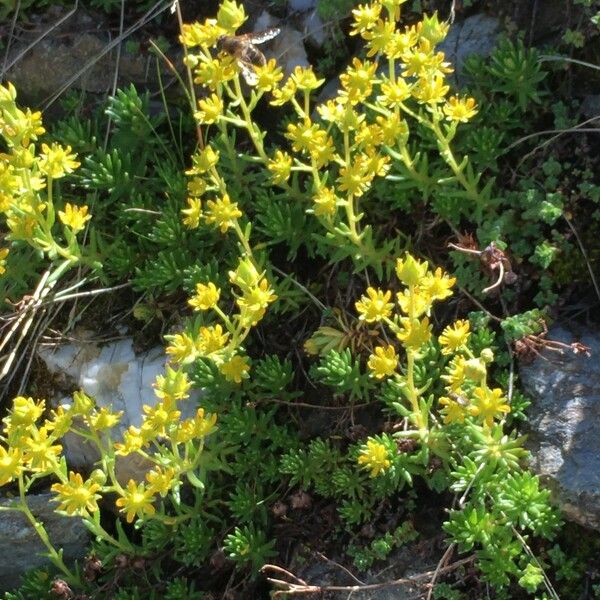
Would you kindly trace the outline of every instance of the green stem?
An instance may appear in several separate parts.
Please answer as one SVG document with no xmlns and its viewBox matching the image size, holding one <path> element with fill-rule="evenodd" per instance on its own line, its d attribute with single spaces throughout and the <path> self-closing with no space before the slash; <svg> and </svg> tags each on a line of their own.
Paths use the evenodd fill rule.
<svg viewBox="0 0 600 600">
<path fill-rule="evenodd" d="M 48 551 L 48 556 L 52 562 L 64 575 L 68 583 L 75 584 L 79 583 L 78 579 L 65 564 L 60 553 L 54 547 L 43 524 L 33 515 L 27 503 L 25 492 L 25 483 L 22 474 L 18 478 L 19 488 L 19 494 L 20 498 L 18 510 L 24 514 L 37 533 L 40 539 Z"/>
<path fill-rule="evenodd" d="M 354 205 L 355 199 L 354 195 L 350 193 L 345 206 L 346 217 L 348 221 L 348 226 L 350 230 L 350 239 L 356 246 L 361 247 L 361 243 L 360 236 L 357 230 L 356 223 L 357 222 Z M 347 169 L 351 168 L 351 158 L 349 132 L 346 128 L 343 133 L 344 157 L 345 165 Z"/>
<path fill-rule="evenodd" d="M 480 199 L 476 183 L 472 183 L 467 180 L 459 166 L 454 156 L 448 140 L 441 130 L 437 121 L 434 120 L 430 122 L 430 127 L 436 136 L 440 145 L 440 154 L 445 161 L 451 168 L 457 180 L 463 187 L 466 191 L 470 199 L 471 199 L 479 203 Z"/>
</svg>

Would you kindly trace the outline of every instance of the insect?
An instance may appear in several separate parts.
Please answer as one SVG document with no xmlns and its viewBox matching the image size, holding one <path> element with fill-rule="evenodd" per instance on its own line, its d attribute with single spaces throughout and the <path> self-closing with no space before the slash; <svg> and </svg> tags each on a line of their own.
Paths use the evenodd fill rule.
<svg viewBox="0 0 600 600">
<path fill-rule="evenodd" d="M 258 79 L 254 70 L 254 66 L 264 66 L 266 62 L 265 56 L 255 45 L 264 43 L 276 37 L 280 32 L 280 28 L 270 28 L 264 31 L 233 36 L 227 35 L 220 36 L 217 42 L 217 49 L 226 53 L 237 59 L 237 62 L 244 78 L 248 84 L 252 86 L 257 84 Z"/>
</svg>

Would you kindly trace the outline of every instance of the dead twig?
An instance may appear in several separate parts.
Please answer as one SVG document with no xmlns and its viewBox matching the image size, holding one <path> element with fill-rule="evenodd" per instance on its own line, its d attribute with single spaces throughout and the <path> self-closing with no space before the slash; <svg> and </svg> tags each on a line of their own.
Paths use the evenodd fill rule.
<svg viewBox="0 0 600 600">
<path fill-rule="evenodd" d="M 465 237 L 465 244 L 460 244 L 448 243 L 448 247 L 464 253 L 473 255 L 478 257 L 482 265 L 487 272 L 492 273 L 498 270 L 498 275 L 495 282 L 481 291 L 486 294 L 500 287 L 503 283 L 510 284 L 514 283 L 517 277 L 512 270 L 511 264 L 505 252 L 500 249 L 493 242 L 481 251 L 474 246 L 474 242 L 471 238 Z"/>
<path fill-rule="evenodd" d="M 454 551 L 456 544 L 451 544 L 446 551 L 438 563 L 434 573 L 429 584 L 429 590 L 427 595 L 426 600 L 431 600 L 434 588 L 435 583 L 440 573 L 440 571 L 447 563 L 451 556 Z"/>
<path fill-rule="evenodd" d="M 420 584 L 431 578 L 446 574 L 473 562 L 475 558 L 473 555 L 464 559 L 460 559 L 445 567 L 438 566 L 435 570 L 408 577 L 380 583 L 347 586 L 327 585 L 310 585 L 289 571 L 276 565 L 268 564 L 262 567 L 261 572 L 266 575 L 267 581 L 280 588 L 272 594 L 273 599 L 292 595 L 322 594 L 326 592 L 363 592 L 404 585 Z M 289 581 L 268 575 L 271 573 L 280 576 L 284 576 L 293 581 Z"/>
</svg>

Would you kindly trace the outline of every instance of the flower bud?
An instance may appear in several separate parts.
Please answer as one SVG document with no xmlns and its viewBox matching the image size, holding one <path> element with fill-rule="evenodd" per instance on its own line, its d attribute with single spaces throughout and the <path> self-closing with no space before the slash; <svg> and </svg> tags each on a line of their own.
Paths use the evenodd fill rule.
<svg viewBox="0 0 600 600">
<path fill-rule="evenodd" d="M 217 14 L 217 24 L 231 34 L 232 34 L 243 24 L 247 17 L 246 17 L 243 6 L 238 4 L 233 0 L 224 0 Z"/>
<path fill-rule="evenodd" d="M 106 483 L 107 479 L 107 475 L 106 474 L 103 470 L 98 468 L 93 471 L 90 475 L 89 479 L 95 483 L 102 486 Z"/>
<path fill-rule="evenodd" d="M 396 264 L 396 273 L 399 279 L 407 286 L 415 286 L 419 284 L 427 272 L 427 262 L 420 263 L 409 254 L 407 254 L 405 260 L 397 259 Z"/>
<path fill-rule="evenodd" d="M 494 358 L 494 354 L 492 350 L 488 348 L 484 348 L 480 353 L 480 357 L 481 361 L 485 364 L 489 364 L 493 362 Z"/>
<path fill-rule="evenodd" d="M 478 382 L 485 378 L 487 373 L 485 365 L 483 361 L 479 358 L 474 358 L 466 361 L 464 371 L 467 378 Z"/>
</svg>

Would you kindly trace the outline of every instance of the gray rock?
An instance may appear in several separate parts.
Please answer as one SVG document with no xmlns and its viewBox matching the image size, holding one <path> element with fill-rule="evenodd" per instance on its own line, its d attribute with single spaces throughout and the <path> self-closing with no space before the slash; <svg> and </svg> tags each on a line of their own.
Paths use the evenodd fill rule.
<svg viewBox="0 0 600 600">
<path fill-rule="evenodd" d="M 22 575 L 28 570 L 51 564 L 49 559 L 42 555 L 46 550 L 38 535 L 25 516 L 20 512 L 9 510 L 0 510 L 0 557 L 0 591 L 8 591 L 18 586 Z M 78 517 L 63 517 L 54 512 L 57 503 L 50 501 L 53 494 L 28 495 L 28 504 L 31 511 L 44 525 L 55 548 L 63 550 L 63 559 L 67 565 L 85 556 L 90 534 Z M 0 507 L 4 508 L 14 501 L 3 498 L 0 502 Z"/>
<path fill-rule="evenodd" d="M 294 70 L 296 66 L 306 67 L 310 66 L 304 45 L 304 37 L 301 32 L 288 26 L 283 26 L 279 35 L 274 39 L 271 51 L 282 68 L 286 76 L 290 75 Z"/>
<path fill-rule="evenodd" d="M 262 31 L 269 28 L 276 27 L 280 27 L 280 32 L 267 47 L 260 47 L 267 59 L 275 58 L 287 77 L 291 74 L 296 66 L 309 67 L 309 63 L 304 45 L 304 37 L 301 32 L 287 25 L 282 25 L 279 20 L 267 11 L 263 11 L 259 16 L 254 24 L 253 31 Z"/>
<path fill-rule="evenodd" d="M 590 348 L 591 357 L 566 351 L 563 355 L 547 351 L 543 353 L 544 359 L 538 358 L 531 365 L 521 366 L 520 371 L 524 390 L 534 401 L 529 409 L 530 431 L 528 442 L 532 455 L 531 466 L 547 483 L 553 491 L 556 500 L 567 518 L 589 528 L 600 529 L 600 422 L 600 335 L 587 332 L 580 339 L 571 331 L 562 327 L 555 327 L 549 331 L 547 338 L 569 344 L 574 341 L 580 341 Z"/>
<path fill-rule="evenodd" d="M 581 114 L 585 120 L 594 119 L 587 125 L 594 127 L 600 128 L 600 94 L 596 94 L 594 95 L 587 95 L 583 100 L 581 106 Z"/>
<path fill-rule="evenodd" d="M 288 5 L 290 10 L 298 12 L 304 12 L 312 9 L 317 5 L 317 0 L 288 0 Z"/>
<path fill-rule="evenodd" d="M 438 47 L 438 50 L 445 52 L 446 60 L 452 64 L 455 70 L 451 76 L 456 84 L 461 85 L 465 83 L 464 64 L 467 58 L 472 55 L 488 56 L 494 47 L 501 27 L 499 19 L 483 14 L 476 14 L 460 22 L 456 22 L 452 25 L 446 38 Z"/>
<path fill-rule="evenodd" d="M 301 21 L 301 29 L 303 32 L 307 42 L 311 44 L 317 48 L 321 48 L 325 42 L 327 33 L 326 32 L 326 27 L 316 10 L 312 10 L 304 15 Z"/>
<path fill-rule="evenodd" d="M 124 411 L 119 425 L 112 432 L 116 439 L 131 426 L 141 426 L 144 405 L 153 406 L 158 402 L 153 386 L 157 376 L 164 372 L 166 357 L 163 347 L 158 347 L 141 354 L 136 354 L 133 347 L 133 340 L 129 338 L 118 340 L 104 346 L 98 345 L 86 332 L 80 332 L 80 339 L 75 343 L 54 347 L 41 347 L 37 352 L 51 373 L 65 378 L 71 386 L 82 390 L 94 399 L 98 408 L 109 408 L 115 411 Z M 69 467 L 91 468 L 98 458 L 97 451 L 79 436 L 68 432 L 61 441 Z M 125 485 L 130 478 L 141 479 L 149 465 L 138 455 L 130 455 L 126 457 L 119 457 L 116 468 L 118 480 Z M 184 419 L 195 415 L 199 393 L 195 391 L 178 405 Z M 72 403 L 70 398 L 58 393 L 52 400 L 54 405 Z"/>
<path fill-rule="evenodd" d="M 20 101 L 33 106 L 39 106 L 55 94 L 67 87 L 94 93 L 106 93 L 112 89 L 115 71 L 117 67 L 117 47 L 121 44 L 121 53 L 118 64 L 118 86 L 125 86 L 132 83 L 138 87 L 157 87 L 156 68 L 149 68 L 148 54 L 139 52 L 128 52 L 125 43 L 130 37 L 115 44 L 115 37 L 103 17 L 86 11 L 81 7 L 70 16 L 68 8 L 53 6 L 44 14 L 36 17 L 36 26 L 19 37 L 19 41 L 11 46 L 7 63 L 9 67 L 3 78 L 13 82 L 19 93 Z M 175 58 L 174 64 L 179 64 Z"/>
</svg>

